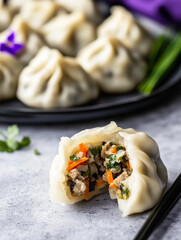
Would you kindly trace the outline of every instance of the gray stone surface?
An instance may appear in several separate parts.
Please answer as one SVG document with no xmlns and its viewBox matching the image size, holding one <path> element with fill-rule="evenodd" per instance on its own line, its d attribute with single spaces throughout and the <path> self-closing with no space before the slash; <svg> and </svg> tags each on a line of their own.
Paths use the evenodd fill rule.
<svg viewBox="0 0 181 240">
<path fill-rule="evenodd" d="M 138 130 L 147 132 L 159 143 L 162 158 L 168 170 L 169 176 L 169 186 L 173 181 L 181 170 L 181 96 L 177 93 L 177 97 L 158 106 L 143 112 L 139 112 L 134 114 L 104 120 L 92 121 L 84 123 L 54 125 L 32 126 L 20 126 L 22 136 L 30 136 L 32 141 L 31 146 L 23 150 L 12 154 L 0 153 L 0 240 L 20 240 L 25 239 L 29 240 L 60 239 L 80 240 L 85 239 L 125 239 L 123 240 L 132 239 L 147 217 L 149 212 L 144 213 L 125 218 L 122 217 L 121 213 L 118 209 L 116 201 L 110 200 L 107 193 L 101 196 L 98 196 L 89 201 L 85 201 L 71 206 L 63 206 L 59 204 L 51 203 L 48 196 L 49 182 L 49 170 L 52 160 L 58 149 L 58 143 L 61 136 L 71 136 L 75 133 L 86 128 L 105 125 L 111 120 L 115 120 L 122 128 L 132 127 Z M 150 239 L 165 239 L 174 240 L 181 239 L 181 202 L 180 200 L 164 221 L 152 235 Z M 33 151 L 36 147 L 41 152 L 41 156 L 35 156 Z M 4 129 L 6 125 L 0 123 L 0 129 Z"/>
</svg>

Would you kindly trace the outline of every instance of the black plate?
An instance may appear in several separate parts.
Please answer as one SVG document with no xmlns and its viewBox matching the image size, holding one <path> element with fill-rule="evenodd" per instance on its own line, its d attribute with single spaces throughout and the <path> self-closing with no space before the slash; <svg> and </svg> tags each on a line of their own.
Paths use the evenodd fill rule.
<svg viewBox="0 0 181 240">
<path fill-rule="evenodd" d="M 92 103 L 88 105 L 73 108 L 46 110 L 29 108 L 27 107 L 17 100 L 14 100 L 0 103 L 0 121 L 8 123 L 56 123 L 71 122 L 87 120 L 113 116 L 117 115 L 118 116 L 124 113 L 129 113 L 148 106 L 155 103 L 160 101 L 164 97 L 170 97 L 170 93 L 171 89 L 175 88 L 181 79 L 181 65 L 175 72 L 173 76 L 169 77 L 169 79 L 149 96 L 145 96 L 137 92 L 133 92 L 128 94 L 120 95 L 101 95 L 99 99 Z"/>
</svg>

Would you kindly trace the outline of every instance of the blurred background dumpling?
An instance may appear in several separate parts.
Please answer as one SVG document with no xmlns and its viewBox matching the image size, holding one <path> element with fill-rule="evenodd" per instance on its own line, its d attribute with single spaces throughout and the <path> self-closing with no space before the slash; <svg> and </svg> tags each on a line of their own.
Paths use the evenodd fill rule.
<svg viewBox="0 0 181 240">
<path fill-rule="evenodd" d="M 115 6 L 111 8 L 111 14 L 98 28 L 98 36 L 112 36 L 118 38 L 119 40 L 123 42 L 126 47 L 136 52 L 140 55 L 146 56 L 149 52 L 151 48 L 153 41 L 151 37 L 146 31 L 146 30 L 141 27 L 136 20 L 133 15 L 124 8 L 119 6 Z"/>
<path fill-rule="evenodd" d="M 61 55 L 59 51 L 51 49 L 44 47 L 40 49 L 37 55 L 30 63 L 22 72 L 19 78 L 19 82 L 17 94 L 18 97 L 21 101 L 29 106 L 41 108 L 71 107 L 80 105 L 88 102 L 94 99 L 98 96 L 98 90 L 97 86 L 91 78 L 82 68 L 75 59 L 65 58 Z"/>
<path fill-rule="evenodd" d="M 77 11 L 69 14 L 62 15 L 62 14 L 55 17 L 51 20 L 46 23 L 41 29 L 41 32 L 43 37 L 49 46 L 53 48 L 57 48 L 59 50 L 64 54 L 70 56 L 75 56 L 79 51 L 82 48 L 91 42 L 96 39 L 96 33 L 95 26 L 86 20 L 86 15 L 82 12 Z"/>
<path fill-rule="evenodd" d="M 0 33 L 0 43 L 5 42 L 6 42 L 9 35 L 12 31 L 14 33 L 15 37 L 14 41 L 17 43 L 25 45 L 21 52 L 17 55 L 18 59 L 25 65 L 29 63 L 30 60 L 34 57 L 41 46 L 43 46 L 43 42 L 37 34 L 25 23 L 19 15 L 17 15 L 13 20 L 11 24 L 8 29 Z"/>
<path fill-rule="evenodd" d="M 8 54 L 0 52 L 0 101 L 3 100 L 5 100 L 13 98 L 16 96 L 17 82 L 19 74 L 22 68 L 22 66 L 20 62 L 14 57 Z"/>
<path fill-rule="evenodd" d="M 66 9 L 71 12 L 76 11 L 80 11 L 84 12 L 88 20 L 97 25 L 98 24 L 101 22 L 102 18 L 102 17 L 99 11 L 97 6 L 93 0 L 59 0 L 54 0 Z"/>
<path fill-rule="evenodd" d="M 123 93 L 128 92 L 134 89 L 143 79 L 145 75 L 146 65 L 145 67 L 145 62 L 140 59 L 138 60 L 134 58 L 129 50 L 116 38 L 103 37 L 98 39 L 81 50 L 78 56 L 78 60 L 83 67 L 93 78 L 99 85 L 103 91 L 110 93 Z"/>
</svg>

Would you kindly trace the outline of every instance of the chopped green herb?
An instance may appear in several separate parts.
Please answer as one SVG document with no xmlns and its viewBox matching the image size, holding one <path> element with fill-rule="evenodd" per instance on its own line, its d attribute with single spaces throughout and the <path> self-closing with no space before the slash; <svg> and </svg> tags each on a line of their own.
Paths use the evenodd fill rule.
<svg viewBox="0 0 181 240">
<path fill-rule="evenodd" d="M 81 158 L 74 155 L 72 155 L 71 157 L 70 155 L 70 160 L 75 161 L 77 161 Z"/>
<path fill-rule="evenodd" d="M 81 172 L 81 175 L 86 178 L 90 176 L 90 170 L 89 169 L 85 172 Z"/>
<path fill-rule="evenodd" d="M 129 189 L 126 187 L 125 187 L 123 183 L 120 184 L 121 196 L 120 194 L 119 198 L 124 199 L 124 195 L 126 195 L 126 201 L 128 199 L 129 195 Z"/>
<path fill-rule="evenodd" d="M 1 131 L 0 134 L 3 138 L 3 140 L 0 140 L 0 152 L 6 152 L 11 153 L 24 147 L 28 146 L 30 144 L 30 140 L 29 137 L 24 137 L 20 142 L 16 140 L 16 136 L 17 137 L 19 133 L 19 129 L 17 125 L 12 125 L 7 128 L 7 134 Z"/>
<path fill-rule="evenodd" d="M 110 142 L 111 147 L 112 146 L 117 144 L 113 142 Z"/>
<path fill-rule="evenodd" d="M 121 163 L 119 163 L 116 157 L 116 155 L 112 154 L 106 157 L 110 160 L 109 161 L 106 166 L 108 170 L 112 169 L 116 169 L 116 171 L 122 170 L 121 169 Z"/>
<path fill-rule="evenodd" d="M 124 199 L 123 195 L 121 193 L 119 197 L 120 199 Z"/>
<path fill-rule="evenodd" d="M 128 161 L 126 156 L 123 156 L 122 158 L 124 162 L 127 162 Z"/>
<path fill-rule="evenodd" d="M 117 152 L 118 151 L 120 150 L 124 150 L 126 149 L 122 146 L 120 146 L 116 147 Z"/>
<path fill-rule="evenodd" d="M 89 148 L 89 150 L 93 155 L 95 159 L 96 156 L 97 155 L 101 152 L 102 148 L 101 146 L 97 146 L 93 148 Z"/>
<path fill-rule="evenodd" d="M 40 152 L 36 149 L 34 149 L 34 154 L 36 155 L 40 155 Z"/>
</svg>

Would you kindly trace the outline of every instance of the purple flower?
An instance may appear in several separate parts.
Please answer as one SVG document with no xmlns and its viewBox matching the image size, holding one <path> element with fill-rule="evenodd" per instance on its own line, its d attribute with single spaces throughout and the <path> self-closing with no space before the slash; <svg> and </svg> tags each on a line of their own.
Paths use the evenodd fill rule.
<svg viewBox="0 0 181 240">
<path fill-rule="evenodd" d="M 10 54 L 14 56 L 15 56 L 24 48 L 24 44 L 19 43 L 15 43 L 15 33 L 13 32 L 11 32 L 8 36 L 5 43 L 0 43 L 0 50 L 1 52 L 5 52 Z"/>
</svg>

